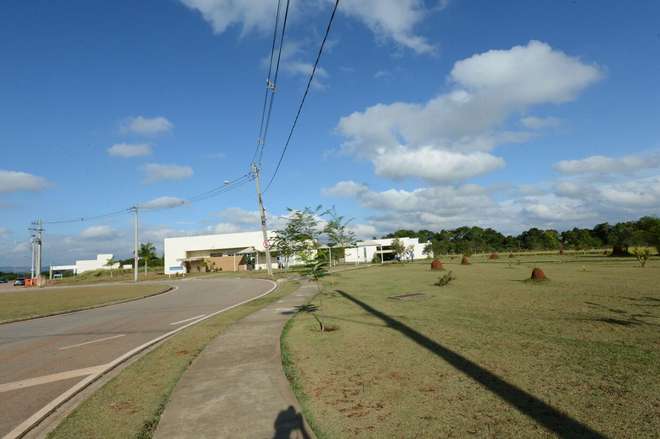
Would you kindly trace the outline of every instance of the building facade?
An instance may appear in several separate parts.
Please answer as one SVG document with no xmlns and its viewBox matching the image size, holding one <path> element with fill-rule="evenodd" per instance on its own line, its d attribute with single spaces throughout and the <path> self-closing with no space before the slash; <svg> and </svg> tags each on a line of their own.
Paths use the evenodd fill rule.
<svg viewBox="0 0 660 439">
<path fill-rule="evenodd" d="M 375 263 L 391 261 L 397 259 L 392 247 L 393 238 L 389 239 L 378 239 L 358 242 L 356 247 L 348 248 L 344 249 L 345 263 Z M 405 238 L 397 238 L 403 244 L 407 251 L 401 260 L 416 260 L 428 258 L 424 252 L 427 243 L 420 243 L 418 238 Z"/>
<path fill-rule="evenodd" d="M 266 254 L 262 231 L 236 233 L 189 236 L 164 239 L 165 274 L 179 274 L 195 272 L 230 271 L 242 271 L 252 269 L 266 269 Z M 272 253 L 271 268 L 278 268 L 277 256 Z M 274 237 L 275 233 L 270 231 L 266 233 L 270 239 Z"/>
</svg>

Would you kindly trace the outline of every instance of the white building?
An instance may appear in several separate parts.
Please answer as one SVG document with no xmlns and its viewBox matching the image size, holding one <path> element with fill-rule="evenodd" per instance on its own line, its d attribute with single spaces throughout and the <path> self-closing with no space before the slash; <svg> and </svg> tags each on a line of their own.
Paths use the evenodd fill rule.
<svg viewBox="0 0 660 439">
<path fill-rule="evenodd" d="M 98 254 L 96 259 L 88 260 L 76 260 L 75 265 L 70 265 L 50 266 L 51 279 L 54 272 L 71 271 L 75 275 L 90 271 L 117 269 L 119 268 L 119 263 L 115 263 L 110 266 L 106 264 L 113 258 L 113 254 Z"/>
<path fill-rule="evenodd" d="M 381 262 L 381 256 L 383 261 L 389 261 L 396 258 L 391 246 L 395 238 L 387 238 L 385 239 L 378 239 L 358 242 L 356 247 L 350 248 L 346 248 L 344 252 L 346 263 L 362 263 Z M 410 254 L 404 255 L 404 260 L 410 258 L 415 260 L 428 258 L 424 253 L 424 249 L 427 243 L 419 243 L 419 238 L 398 238 L 406 249 L 410 249 Z"/>
<path fill-rule="evenodd" d="M 262 231 L 238 233 L 203 235 L 168 238 L 164 239 L 164 252 L 165 274 L 173 274 L 193 272 L 220 271 L 243 271 L 251 268 L 260 269 L 266 269 L 266 256 Z M 273 269 L 278 267 L 277 259 L 274 255 L 271 261 Z M 267 232 L 269 239 L 275 237 L 275 232 Z"/>
</svg>

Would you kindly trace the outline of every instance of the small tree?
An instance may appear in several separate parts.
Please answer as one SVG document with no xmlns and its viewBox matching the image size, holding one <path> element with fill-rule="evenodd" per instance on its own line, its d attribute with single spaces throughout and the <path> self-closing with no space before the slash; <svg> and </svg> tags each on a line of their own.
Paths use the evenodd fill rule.
<svg viewBox="0 0 660 439">
<path fill-rule="evenodd" d="M 275 236 L 271 241 L 273 247 L 276 248 L 285 261 L 285 268 L 288 270 L 291 257 L 298 254 L 303 260 L 308 260 L 313 257 L 314 250 L 318 248 L 318 243 L 320 232 L 318 222 L 319 216 L 325 214 L 321 212 L 322 206 L 318 205 L 315 210 L 307 207 L 303 210 L 288 209 L 290 213 L 288 220 L 284 228 L 275 231 Z"/>
<path fill-rule="evenodd" d="M 148 264 L 150 260 L 157 259 L 156 250 L 154 244 L 150 242 L 140 244 L 140 248 L 138 254 L 139 258 L 144 259 L 144 264 L 145 274 L 146 276 Z"/>
<path fill-rule="evenodd" d="M 330 217 L 329 221 L 323 229 L 323 234 L 326 235 L 328 242 L 327 244 L 330 249 L 330 253 L 332 254 L 332 249 L 336 247 L 339 248 L 354 247 L 356 240 L 355 234 L 347 228 L 347 227 L 351 220 L 345 220 L 343 216 L 338 215 L 334 207 L 330 210 L 326 211 L 326 215 Z M 330 266 L 332 266 L 332 257 L 329 257 Z"/>
<path fill-rule="evenodd" d="M 118 261 L 112 257 L 108 259 L 104 265 L 110 268 L 110 273 L 111 279 L 113 276 L 113 272 L 114 266 Z"/>
<path fill-rule="evenodd" d="M 650 256 L 650 250 L 647 248 L 635 248 L 632 252 L 632 253 L 637 259 L 640 264 L 641 267 L 644 268 Z"/>
<path fill-rule="evenodd" d="M 322 297 L 323 291 L 320 279 L 328 275 L 327 267 L 328 269 L 328 262 L 324 255 L 317 253 L 315 257 L 309 260 L 305 266 L 304 274 L 313 280 L 316 285 L 319 294 L 320 304 L 322 307 Z M 320 307 L 315 307 L 308 310 L 318 323 L 321 332 L 325 332 L 325 324 L 317 314 Z"/>
<path fill-rule="evenodd" d="M 406 255 L 409 261 L 410 262 L 414 261 L 415 251 L 415 246 L 411 244 L 412 245 L 407 246 L 405 250 Z"/>
<path fill-rule="evenodd" d="M 398 238 L 396 238 L 392 241 L 391 246 L 392 250 L 399 261 L 402 259 L 406 251 L 406 248 L 402 241 Z"/>
</svg>

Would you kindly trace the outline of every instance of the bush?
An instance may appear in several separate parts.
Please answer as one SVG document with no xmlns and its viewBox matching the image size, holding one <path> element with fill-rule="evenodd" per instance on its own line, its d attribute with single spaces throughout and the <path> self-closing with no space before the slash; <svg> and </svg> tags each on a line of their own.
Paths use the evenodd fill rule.
<svg viewBox="0 0 660 439">
<path fill-rule="evenodd" d="M 650 251 L 647 247 L 643 249 L 637 248 L 632 251 L 632 253 L 637 259 L 640 264 L 641 267 L 644 268 L 650 256 Z"/>
<path fill-rule="evenodd" d="M 456 277 L 454 276 L 452 271 L 449 271 L 449 272 L 439 278 L 437 282 L 434 285 L 442 287 L 447 285 L 452 281 L 456 279 Z"/>
</svg>

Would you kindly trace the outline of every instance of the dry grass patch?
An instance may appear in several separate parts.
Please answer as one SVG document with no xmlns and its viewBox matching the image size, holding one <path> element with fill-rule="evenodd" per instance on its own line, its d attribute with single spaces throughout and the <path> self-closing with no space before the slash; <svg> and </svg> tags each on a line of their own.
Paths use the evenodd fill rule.
<svg viewBox="0 0 660 439">
<path fill-rule="evenodd" d="M 157 284 L 116 284 L 118 285 L 62 288 L 30 289 L 24 289 L 0 294 L 0 323 L 90 308 L 153 295 L 170 289 L 169 285 Z"/>
<path fill-rule="evenodd" d="M 441 289 L 433 285 L 438 276 L 425 264 L 409 264 L 344 273 L 332 280 L 341 293 L 325 295 L 320 314 L 325 321 L 341 325 L 340 331 L 320 335 L 311 317 L 301 313 L 289 324 L 284 342 L 285 364 L 305 411 L 321 438 L 366 437 L 537 437 L 552 434 L 565 437 L 616 437 L 655 438 L 660 430 L 660 348 L 660 267 L 653 263 L 641 270 L 634 260 L 614 260 L 606 258 L 592 262 L 581 258 L 579 263 L 544 263 L 543 267 L 551 282 L 531 283 L 525 281 L 540 258 L 522 258 L 522 263 L 509 268 L 507 263 L 491 262 L 462 266 L 459 259 L 450 266 L 457 279 Z M 423 293 L 428 297 L 422 301 L 393 301 L 388 297 L 412 292 Z M 587 263 L 588 273 L 579 269 Z"/>
</svg>

